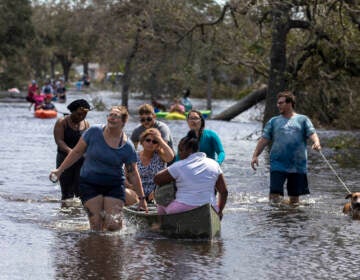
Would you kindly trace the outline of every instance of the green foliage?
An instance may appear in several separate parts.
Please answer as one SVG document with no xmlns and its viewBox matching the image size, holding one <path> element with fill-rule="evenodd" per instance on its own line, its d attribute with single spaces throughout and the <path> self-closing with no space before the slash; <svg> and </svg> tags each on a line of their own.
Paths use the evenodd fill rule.
<svg viewBox="0 0 360 280">
<path fill-rule="evenodd" d="M 17 86 L 15 87 L 20 87 L 21 83 L 26 76 L 26 71 L 29 70 L 26 64 L 26 60 L 22 57 L 25 53 L 25 48 L 28 41 L 34 34 L 31 19 L 31 10 L 30 1 L 24 0 L 2 0 L 0 3 L 0 76 L 0 82 L 2 89 Z"/>
<path fill-rule="evenodd" d="M 96 111 L 105 111 L 106 109 L 106 105 L 102 99 L 103 98 L 98 97 L 94 96 L 96 97 L 93 97 L 91 101 L 92 101 L 93 107 Z"/>
<path fill-rule="evenodd" d="M 360 139 L 352 134 L 343 134 L 327 139 L 323 139 L 323 147 L 334 149 L 336 152 L 333 157 L 337 164 L 343 167 L 347 166 L 348 167 L 355 167 L 360 165 Z"/>
</svg>

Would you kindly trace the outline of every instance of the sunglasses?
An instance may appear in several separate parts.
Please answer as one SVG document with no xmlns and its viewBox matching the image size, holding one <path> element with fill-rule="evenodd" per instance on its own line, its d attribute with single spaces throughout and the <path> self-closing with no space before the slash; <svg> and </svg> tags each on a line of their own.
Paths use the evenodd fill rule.
<svg viewBox="0 0 360 280">
<path fill-rule="evenodd" d="M 122 119 L 122 116 L 120 115 L 113 114 L 109 114 L 108 113 L 107 118 L 118 119 Z"/>
<path fill-rule="evenodd" d="M 148 117 L 146 118 L 142 118 L 139 120 L 143 123 L 144 122 L 150 122 L 154 119 L 152 117 Z"/>
<path fill-rule="evenodd" d="M 145 139 L 145 142 L 149 142 L 148 143 L 152 142 L 152 144 L 155 144 L 153 145 L 160 143 L 156 140 L 154 140 L 147 138 L 149 139 Z"/>
</svg>

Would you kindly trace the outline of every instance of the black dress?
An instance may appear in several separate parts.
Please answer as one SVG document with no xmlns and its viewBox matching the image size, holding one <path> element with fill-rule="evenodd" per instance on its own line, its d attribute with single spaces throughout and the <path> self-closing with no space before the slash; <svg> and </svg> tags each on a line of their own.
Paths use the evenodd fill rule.
<svg viewBox="0 0 360 280">
<path fill-rule="evenodd" d="M 60 178 L 60 183 L 62 195 L 62 200 L 79 196 L 79 184 L 80 170 L 83 163 L 84 158 L 81 158 L 70 167 L 64 171 Z M 85 130 L 73 130 L 69 124 L 67 118 L 66 125 L 64 129 L 64 141 L 70 148 L 74 148 L 80 138 L 82 133 L 86 130 L 88 126 L 85 121 Z M 58 148 L 57 152 L 56 163 L 57 168 L 59 167 L 66 157 L 67 155 L 66 153 Z"/>
</svg>

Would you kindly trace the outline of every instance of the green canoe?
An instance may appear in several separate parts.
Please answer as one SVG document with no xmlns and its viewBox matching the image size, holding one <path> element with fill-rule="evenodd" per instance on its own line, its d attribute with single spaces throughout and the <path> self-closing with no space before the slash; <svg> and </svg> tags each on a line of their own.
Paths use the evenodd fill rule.
<svg viewBox="0 0 360 280">
<path fill-rule="evenodd" d="M 177 120 L 181 119 L 185 119 L 185 117 L 179 117 L 180 114 L 178 113 L 173 113 L 160 111 L 155 113 L 157 117 L 157 118 L 162 119 L 162 118 L 167 119 L 177 119 Z M 201 114 L 203 115 L 205 119 L 209 117 L 211 114 L 211 110 L 200 110 Z M 185 116 L 187 115 L 187 112 L 186 111 Z"/>
<path fill-rule="evenodd" d="M 220 234 L 221 223 L 218 214 L 210 204 L 206 204 L 186 212 L 164 215 L 157 215 L 156 206 L 150 206 L 148 214 L 143 211 L 138 211 L 136 206 L 124 207 L 123 212 L 126 218 L 131 222 L 151 227 L 158 225 L 161 233 L 167 236 L 179 238 L 195 238 L 212 239 Z"/>
</svg>

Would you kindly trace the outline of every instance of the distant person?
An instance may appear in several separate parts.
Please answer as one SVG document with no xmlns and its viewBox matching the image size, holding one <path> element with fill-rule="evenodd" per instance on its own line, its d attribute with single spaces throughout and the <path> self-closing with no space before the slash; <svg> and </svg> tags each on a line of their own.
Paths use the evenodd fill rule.
<svg viewBox="0 0 360 280">
<path fill-rule="evenodd" d="M 185 108 L 181 103 L 179 98 L 174 98 L 174 103 L 170 106 L 169 111 L 171 113 L 175 112 L 181 114 L 185 114 Z"/>
<path fill-rule="evenodd" d="M 156 113 L 161 111 L 165 112 L 166 110 L 166 106 L 159 102 L 154 98 L 152 98 L 151 101 L 152 105 L 154 109 L 155 114 Z"/>
<path fill-rule="evenodd" d="M 84 86 L 89 87 L 90 85 L 90 80 L 88 76 L 87 75 L 83 75 L 82 80 Z"/>
<path fill-rule="evenodd" d="M 221 165 L 225 158 L 225 152 L 221 141 L 218 135 L 215 131 L 209 129 L 205 129 L 205 119 L 200 111 L 194 110 L 189 110 L 187 117 L 187 123 L 190 130 L 194 130 L 199 140 L 199 151 L 205 153 L 208 157 L 213 159 L 217 161 Z"/>
<path fill-rule="evenodd" d="M 106 230 L 113 231 L 122 229 L 122 209 L 125 202 L 125 189 L 124 185 L 125 179 L 124 165 L 130 183 L 135 186 L 140 202 L 138 206 L 147 212 L 147 205 L 136 163 L 137 159 L 136 152 L 132 143 L 128 138 L 124 131 L 124 127 L 128 119 L 128 112 L 125 106 L 113 106 L 110 110 L 107 116 L 107 125 L 102 125 L 92 126 L 85 131 L 75 146 L 59 167 L 50 173 L 50 178 L 55 177 L 60 178 L 64 171 L 70 167 L 86 154 L 80 173 L 80 197 L 88 215 L 91 230 Z"/>
<path fill-rule="evenodd" d="M 34 110 L 42 109 L 41 108 L 44 102 L 45 98 L 46 95 L 43 93 L 39 91 L 38 91 L 33 95 L 34 105 Z"/>
<path fill-rule="evenodd" d="M 47 81 L 46 81 L 45 85 L 42 87 L 41 92 L 46 95 L 47 94 L 54 94 L 54 90 L 51 84 L 51 81 L 49 80 Z"/>
<path fill-rule="evenodd" d="M 223 215 L 223 210 L 227 200 L 228 192 L 222 170 L 217 162 L 207 157 L 205 153 L 199 152 L 199 143 L 195 131 L 191 130 L 185 137 L 180 140 L 178 147 L 180 160 L 172 164 L 172 165 L 156 174 L 154 180 L 155 184 L 161 186 L 169 183 L 175 181 L 177 190 L 175 200 L 165 207 L 158 204 L 158 214 L 172 214 L 187 211 L 205 204 L 210 203 L 218 213 L 221 219 Z M 218 202 L 216 198 L 215 189 L 218 193 Z"/>
<path fill-rule="evenodd" d="M 67 90 L 62 80 L 60 80 L 56 82 L 56 97 L 58 102 L 61 103 L 65 103 L 66 101 L 66 94 Z"/>
<path fill-rule="evenodd" d="M 134 144 L 136 149 L 137 149 L 139 141 L 140 141 L 140 135 L 147 129 L 151 128 L 155 128 L 159 130 L 163 139 L 166 141 L 169 146 L 173 149 L 173 140 L 169 127 L 163 122 L 156 120 L 156 114 L 155 114 L 153 106 L 149 104 L 143 104 L 138 108 L 139 117 L 141 124 L 140 124 L 136 127 L 132 133 L 131 138 L 131 139 Z"/>
<path fill-rule="evenodd" d="M 154 191 L 156 186 L 153 180 L 156 173 L 157 173 L 167 167 L 167 163 L 171 162 L 174 158 L 174 153 L 170 146 L 163 139 L 158 129 L 153 128 L 149 128 L 144 131 L 140 136 L 140 144 L 142 145 L 143 149 L 137 153 L 137 165 L 139 173 L 141 178 L 143 190 L 145 195 L 148 202 L 152 201 L 154 198 Z"/>
<path fill-rule="evenodd" d="M 39 92 L 39 88 L 36 81 L 34 80 L 33 79 L 31 83 L 28 87 L 28 92 L 26 98 L 27 101 L 30 102 L 29 111 L 34 104 L 35 104 L 34 95 L 38 93 Z"/>
<path fill-rule="evenodd" d="M 90 109 L 90 105 L 85 99 L 77 99 L 69 104 L 67 107 L 70 112 L 70 114 L 58 119 L 54 127 L 54 137 L 57 147 L 56 167 L 58 168 L 62 163 L 66 157 L 76 145 L 84 131 L 90 127 L 89 122 L 85 119 Z M 84 158 L 82 157 L 70 167 L 64 171 L 59 180 L 61 188 L 61 199 L 64 200 L 75 197 L 80 197 L 79 188 L 80 170 L 84 160 Z"/>
<path fill-rule="evenodd" d="M 53 95 L 51 94 L 46 94 L 44 100 L 45 101 L 41 104 L 37 106 L 37 109 L 49 110 L 53 110 L 57 111 L 56 107 L 55 106 L 52 102 Z"/>
<path fill-rule="evenodd" d="M 189 98 L 191 91 L 190 93 L 190 89 L 185 89 L 183 92 L 183 97 L 181 98 L 181 102 L 184 107 L 186 112 L 190 111 L 192 108 L 192 104 L 190 99 Z"/>
<path fill-rule="evenodd" d="M 310 138 L 313 143 L 312 148 L 319 151 L 321 147 L 319 138 L 312 123 L 308 117 L 304 115 L 298 114 L 294 111 L 295 105 L 295 96 L 289 91 L 284 91 L 277 94 L 277 106 L 281 115 L 272 118 L 268 121 L 264 128 L 263 134 L 256 146 L 251 162 L 251 166 L 255 171 L 258 164 L 258 157 L 267 145 L 272 142 L 270 154 L 270 188 L 269 201 L 273 203 L 280 203 L 284 196 L 284 184 L 287 180 L 287 190 L 290 205 L 299 203 L 299 196 L 311 193 L 308 188 L 307 171 L 307 139 Z"/>
</svg>

